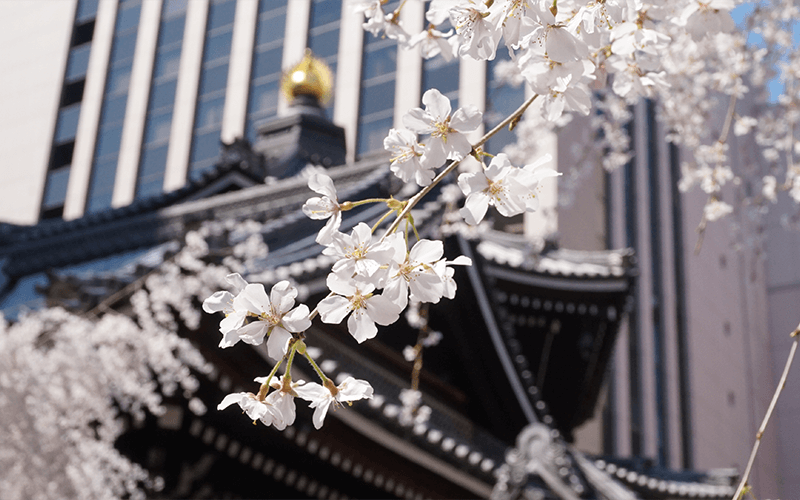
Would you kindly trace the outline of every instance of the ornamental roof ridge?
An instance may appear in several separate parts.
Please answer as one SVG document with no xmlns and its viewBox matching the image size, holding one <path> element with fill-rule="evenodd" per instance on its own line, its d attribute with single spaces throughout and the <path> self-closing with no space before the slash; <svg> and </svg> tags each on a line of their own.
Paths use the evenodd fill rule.
<svg viewBox="0 0 800 500">
<path fill-rule="evenodd" d="M 729 498 L 735 493 L 735 488 L 729 484 L 720 484 L 729 480 L 735 476 L 735 471 L 729 474 L 727 470 L 713 471 L 709 473 L 703 473 L 688 471 L 676 471 L 663 468 L 646 467 L 644 463 L 637 464 L 629 460 L 601 459 L 592 460 L 591 465 L 609 476 L 627 485 L 633 489 L 649 495 L 663 496 L 671 498 L 699 498 L 718 499 Z"/>
<path fill-rule="evenodd" d="M 550 249 L 548 242 L 543 239 L 531 240 L 522 235 L 506 233 L 491 229 L 487 229 L 479 233 L 471 235 L 472 239 L 479 239 L 477 250 L 485 259 L 504 266 L 558 276 L 588 278 L 620 278 L 633 275 L 635 271 L 635 262 L 633 249 L 591 250 L 593 251 L 556 248 Z"/>
</svg>

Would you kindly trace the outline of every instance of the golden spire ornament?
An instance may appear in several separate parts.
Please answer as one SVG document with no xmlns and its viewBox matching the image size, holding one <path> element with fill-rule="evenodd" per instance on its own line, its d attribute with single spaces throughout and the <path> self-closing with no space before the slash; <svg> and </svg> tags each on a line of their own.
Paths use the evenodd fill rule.
<svg viewBox="0 0 800 500">
<path fill-rule="evenodd" d="M 324 105 L 329 100 L 332 93 L 332 74 L 328 66 L 321 60 L 313 56 L 309 48 L 306 52 L 302 60 L 283 75 L 281 89 L 287 101 L 291 103 L 295 98 L 301 95 L 307 95 L 315 98 Z"/>
</svg>

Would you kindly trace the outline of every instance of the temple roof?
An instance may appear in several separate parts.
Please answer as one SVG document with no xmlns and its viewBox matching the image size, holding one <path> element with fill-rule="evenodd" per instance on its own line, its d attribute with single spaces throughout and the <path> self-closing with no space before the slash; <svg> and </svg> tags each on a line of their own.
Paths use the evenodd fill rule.
<svg viewBox="0 0 800 500">
<path fill-rule="evenodd" d="M 620 474 L 621 468 L 608 461 L 591 460 L 570 446 L 571 431 L 592 414 L 619 322 L 625 310 L 636 268 L 631 251 L 575 252 L 498 231 L 466 228 L 458 223 L 442 226 L 442 217 L 448 204 L 438 188 L 412 213 L 421 236 L 444 233 L 447 258 L 466 254 L 474 264 L 455 273 L 459 291 L 454 301 L 444 300 L 431 310 L 431 326 L 447 331 L 445 347 L 432 357 L 421 386 L 423 404 L 431 409 L 426 421 L 405 420 L 399 393 L 409 386 L 399 349 L 404 342 L 398 333 L 412 329 L 403 319 L 363 346 L 368 352 L 353 350 L 351 337 L 338 326 L 312 327 L 308 333 L 319 362 L 334 379 L 350 375 L 371 381 L 376 393 L 371 401 L 331 414 L 348 434 L 380 448 L 419 473 L 438 475 L 467 496 L 488 496 L 495 482 L 511 466 L 506 451 L 519 431 L 528 425 L 536 437 L 546 433 L 545 453 L 533 456 L 540 469 L 528 469 L 518 490 L 542 491 L 543 498 L 634 498 L 632 491 L 662 490 L 657 470 Z M 308 219 L 299 208 L 312 194 L 303 174 L 260 184 L 256 181 L 263 172 L 253 168 L 254 159 L 246 151 L 184 188 L 128 207 L 92 214 L 78 220 L 2 229 L 9 237 L 0 244 L 0 261 L 12 284 L 30 274 L 49 272 L 49 297 L 70 299 L 69 307 L 88 309 L 156 268 L 174 251 L 186 233 L 208 220 L 254 220 L 270 252 L 250 269 L 247 280 L 268 283 L 290 278 L 309 300 L 326 294 L 325 278 L 333 261 L 314 240 L 321 223 Z M 326 170 L 338 187 L 340 200 L 386 197 L 405 189 L 390 173 L 385 159 L 377 158 Z M 194 333 L 215 364 L 214 391 L 239 390 L 251 368 L 270 363 L 262 349 L 250 348 L 245 361 L 233 361 L 215 348 L 219 335 L 213 326 Z M 692 476 L 683 481 L 664 479 L 670 497 L 680 498 L 684 491 L 712 498 L 722 497 L 722 488 L 711 489 L 706 476 Z M 379 204 L 345 212 L 341 229 L 345 233 L 360 222 L 375 223 L 387 209 Z M 308 445 L 308 431 L 299 426 L 279 434 L 283 447 Z M 221 417 L 211 416 L 191 422 L 189 433 L 202 442 Z M 402 483 L 402 476 L 376 464 L 382 470 L 379 488 Z M 343 467 L 309 446 L 307 452 L 335 468 Z M 358 480 L 367 480 L 354 466 L 346 471 Z M 328 448 L 342 445 L 331 441 Z"/>
</svg>

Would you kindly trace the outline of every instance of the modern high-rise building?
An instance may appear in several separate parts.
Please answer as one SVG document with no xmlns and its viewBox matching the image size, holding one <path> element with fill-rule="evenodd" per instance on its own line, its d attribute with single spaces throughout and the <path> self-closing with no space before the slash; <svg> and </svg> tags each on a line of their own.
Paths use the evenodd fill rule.
<svg viewBox="0 0 800 500">
<path fill-rule="evenodd" d="M 260 124 L 286 111 L 287 103 L 280 92 L 281 71 L 296 64 L 308 49 L 328 64 L 333 74 L 333 97 L 326 105 L 327 116 L 345 131 L 348 162 L 383 153 L 383 139 L 391 126 L 401 126 L 404 111 L 419 106 L 423 91 L 434 86 L 450 98 L 454 106 L 473 104 L 485 110 L 485 127 L 491 127 L 522 101 L 526 90 L 502 84 L 493 75 L 494 61 L 423 59 L 416 50 L 400 49 L 394 41 L 364 32 L 361 16 L 340 0 L 7 0 L 0 3 L 0 46 L 4 47 L 0 80 L 0 158 L 4 175 L 0 188 L 0 222 L 18 225 L 46 224 L 49 219 L 73 220 L 176 189 L 215 166 L 221 145 L 242 138 L 255 143 Z M 575 435 L 579 446 L 593 452 L 635 457 L 670 468 L 743 468 L 779 371 L 800 284 L 797 259 L 780 249 L 800 247 L 789 235 L 769 239 L 767 265 L 754 247 L 741 244 L 753 229 L 742 214 L 735 214 L 743 233 L 731 234 L 726 223 L 708 225 L 700 254 L 693 253 L 703 200 L 676 192 L 681 153 L 666 143 L 653 103 L 635 105 L 630 130 L 635 156 L 628 165 L 609 175 L 596 168 L 575 193 L 571 203 L 549 216 L 528 221 L 530 237 L 557 232 L 561 247 L 585 250 L 631 247 L 636 251 L 639 275 L 633 303 L 615 352 L 601 411 Z M 797 398 L 781 408 L 775 428 L 766 434 L 752 482 L 762 497 L 786 495 L 800 488 L 800 472 L 793 457 Z M 584 121 L 576 120 L 542 146 L 553 154 L 555 165 L 563 172 L 600 159 L 583 157 L 575 146 L 593 140 Z M 424 28 L 424 2 L 406 2 L 401 18 L 411 32 Z M 488 144 L 494 153 L 514 138 L 506 132 Z M 546 188 L 551 208 L 559 205 L 556 185 Z"/>
</svg>

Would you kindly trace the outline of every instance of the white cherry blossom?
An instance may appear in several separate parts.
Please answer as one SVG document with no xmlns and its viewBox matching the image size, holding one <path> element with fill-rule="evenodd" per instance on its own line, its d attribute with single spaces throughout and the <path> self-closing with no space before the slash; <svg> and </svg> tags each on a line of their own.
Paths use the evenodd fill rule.
<svg viewBox="0 0 800 500">
<path fill-rule="evenodd" d="M 350 235 L 336 232 L 327 248 L 323 249 L 323 254 L 339 258 L 332 268 L 333 272 L 347 278 L 357 275 L 362 280 L 377 283 L 381 278 L 376 274 L 383 266 L 387 266 L 395 253 L 394 243 L 397 238 L 403 236 L 398 233 L 391 235 L 382 241 L 373 241 L 371 229 L 367 224 L 362 222 L 355 227 Z"/>
<path fill-rule="evenodd" d="M 460 160 L 471 151 L 472 146 L 464 134 L 478 129 L 482 122 L 482 113 L 474 106 L 466 106 L 457 110 L 450 116 L 451 109 L 450 100 L 436 89 L 430 89 L 423 94 L 422 101 L 426 109 L 416 108 L 409 111 L 403 118 L 403 122 L 406 128 L 413 132 L 420 134 L 430 134 L 430 138 L 426 141 L 424 153 L 431 165 L 437 166 L 443 164 L 447 159 Z"/>
<path fill-rule="evenodd" d="M 436 31 L 433 27 L 429 27 L 428 29 L 410 37 L 408 44 L 409 47 L 419 46 L 420 55 L 425 59 L 430 59 L 440 54 L 447 63 L 455 58 L 456 52 L 457 39 L 451 37 L 453 30 L 449 30 L 446 32 Z"/>
<path fill-rule="evenodd" d="M 281 416 L 284 427 L 293 425 L 296 418 L 296 408 L 294 400 L 297 395 L 295 389 L 305 384 L 304 380 L 290 381 L 288 390 L 284 390 L 285 380 L 285 376 L 282 376 L 278 379 L 273 379 L 269 386 L 276 390 L 269 393 L 265 399 L 266 403 L 272 405 L 278 412 Z M 254 380 L 261 384 L 266 382 L 267 377 L 259 377 Z M 281 428 L 276 425 L 281 431 Z"/>
<path fill-rule="evenodd" d="M 311 326 L 308 307 L 303 304 L 292 310 L 298 291 L 285 280 L 274 285 L 268 297 L 262 284 L 247 284 L 241 292 L 232 300 L 232 313 L 222 320 L 220 330 L 224 334 L 219 347 L 226 348 L 234 345 L 240 340 L 251 345 L 259 345 L 264 341 L 264 337 L 268 335 L 267 347 L 270 357 L 277 360 L 283 357 L 286 351 L 288 342 L 292 336 L 290 332 L 297 333 L 305 330 Z M 225 324 L 230 317 L 235 317 L 237 322 Z"/>
<path fill-rule="evenodd" d="M 450 18 L 456 29 L 460 43 L 458 51 L 459 55 L 466 56 L 476 60 L 494 60 L 498 43 L 502 33 L 497 27 L 497 16 L 491 16 L 489 8 L 482 0 L 463 0 L 450 8 Z"/>
<path fill-rule="evenodd" d="M 434 169 L 440 165 L 431 165 L 423 155 L 423 147 L 417 142 L 415 134 L 407 130 L 392 128 L 384 141 L 384 148 L 392 154 L 390 169 L 394 174 L 405 182 L 413 180 L 420 186 L 426 186 L 430 184 L 435 174 Z"/>
<path fill-rule="evenodd" d="M 308 184 L 309 188 L 324 196 L 310 198 L 302 207 L 303 212 L 310 218 L 319 220 L 326 219 L 330 219 L 319 233 L 316 239 L 317 243 L 324 245 L 329 244 L 334 233 L 340 226 L 342 218 L 341 211 L 341 207 L 338 202 L 336 189 L 330 177 L 321 173 L 315 173 L 309 177 Z"/>
<path fill-rule="evenodd" d="M 374 338 L 377 333 L 376 323 L 386 327 L 398 320 L 401 309 L 387 298 L 381 295 L 372 295 L 376 287 L 370 283 L 362 283 L 350 281 L 332 273 L 327 277 L 327 284 L 330 290 L 336 294 L 325 298 L 318 304 L 317 309 L 323 322 L 330 324 L 338 324 L 349 315 L 347 324 L 349 333 L 360 343 L 370 338 Z"/>
<path fill-rule="evenodd" d="M 475 225 L 482 221 L 490 205 L 494 205 L 502 215 L 508 217 L 524 212 L 526 208 L 524 197 L 529 193 L 529 188 L 518 179 L 522 170 L 511 165 L 506 154 L 501 153 L 494 158 L 486 170 L 475 173 L 462 173 L 458 179 L 458 185 L 466 196 L 464 206 L 459 212 L 468 224 Z"/>
<path fill-rule="evenodd" d="M 362 399 L 371 399 L 373 395 L 373 388 L 368 382 L 363 380 L 348 377 L 336 387 L 328 378 L 325 386 L 315 383 L 308 383 L 295 389 L 298 397 L 311 402 L 310 407 L 315 409 L 312 419 L 315 429 L 321 429 L 329 408 L 332 404 L 337 405 L 344 402 L 350 402 Z"/>
<path fill-rule="evenodd" d="M 220 325 L 220 331 L 224 334 L 230 331 L 235 330 L 243 326 L 247 311 L 241 309 L 237 311 L 233 308 L 234 295 L 227 291 L 217 291 L 211 296 L 204 300 L 202 307 L 204 311 L 210 314 L 218 312 L 223 312 L 226 316 L 222 321 Z M 241 275 L 237 273 L 232 273 L 227 276 L 225 280 L 235 287 L 238 293 L 248 285 L 247 281 L 243 279 Z"/>
<path fill-rule="evenodd" d="M 386 297 L 401 309 L 405 309 L 410 291 L 412 300 L 434 303 L 438 302 L 444 293 L 444 284 L 440 276 L 434 272 L 433 265 L 442 258 L 444 251 L 443 242 L 423 239 L 416 243 L 404 257 L 393 262 L 389 269 L 388 278 L 382 296 Z"/>
<path fill-rule="evenodd" d="M 260 420 L 265 426 L 273 425 L 280 430 L 286 427 L 283 417 L 279 410 L 272 404 L 266 401 L 260 401 L 255 394 L 246 392 L 228 394 L 220 403 L 217 408 L 220 411 L 234 404 L 238 404 L 244 413 L 253 421 Z"/>
</svg>

